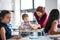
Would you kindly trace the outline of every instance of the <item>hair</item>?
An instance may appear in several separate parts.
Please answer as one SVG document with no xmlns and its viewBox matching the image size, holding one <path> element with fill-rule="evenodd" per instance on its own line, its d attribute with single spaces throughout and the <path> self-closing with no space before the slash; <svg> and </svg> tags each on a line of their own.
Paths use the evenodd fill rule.
<svg viewBox="0 0 60 40">
<path fill-rule="evenodd" d="M 37 7 L 36 11 L 43 13 L 45 8 L 41 6 Z"/>
<path fill-rule="evenodd" d="M 10 14 L 11 13 L 7 10 L 2 10 L 0 13 L 0 22 L 2 17 L 3 18 L 4 18 L 6 14 Z"/>
<path fill-rule="evenodd" d="M 55 20 L 57 20 L 59 17 L 59 10 L 57 9 L 52 9 L 49 16 L 47 23 L 44 30 L 46 34 L 47 32 L 48 34 L 49 29 L 50 30 L 52 22 Z"/>
<path fill-rule="evenodd" d="M 26 16 L 27 17 L 29 16 L 27 14 L 23 14 L 22 17 L 23 20 Z"/>
</svg>

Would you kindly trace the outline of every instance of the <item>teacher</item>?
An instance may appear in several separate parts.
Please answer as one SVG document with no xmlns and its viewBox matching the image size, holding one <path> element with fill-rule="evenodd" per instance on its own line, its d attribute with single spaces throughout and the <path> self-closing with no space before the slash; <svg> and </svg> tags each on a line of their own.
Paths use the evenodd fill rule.
<svg viewBox="0 0 60 40">
<path fill-rule="evenodd" d="M 44 7 L 40 6 L 38 7 L 37 7 L 36 11 L 34 13 L 35 18 L 37 22 L 41 27 L 42 28 L 44 28 L 47 21 L 47 15 L 44 9 Z"/>
</svg>

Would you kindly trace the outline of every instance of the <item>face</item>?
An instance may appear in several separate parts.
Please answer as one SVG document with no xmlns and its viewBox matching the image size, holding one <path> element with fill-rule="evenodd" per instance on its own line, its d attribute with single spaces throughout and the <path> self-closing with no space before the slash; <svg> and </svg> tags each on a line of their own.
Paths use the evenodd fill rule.
<svg viewBox="0 0 60 40">
<path fill-rule="evenodd" d="M 25 22 L 29 22 L 29 21 L 28 17 L 26 17 L 22 20 Z"/>
<path fill-rule="evenodd" d="M 7 14 L 3 17 L 5 18 L 2 18 L 2 21 L 7 24 L 9 23 L 11 18 L 11 14 Z"/>
<path fill-rule="evenodd" d="M 39 17 L 42 17 L 43 14 L 40 12 L 36 12 Z"/>
</svg>

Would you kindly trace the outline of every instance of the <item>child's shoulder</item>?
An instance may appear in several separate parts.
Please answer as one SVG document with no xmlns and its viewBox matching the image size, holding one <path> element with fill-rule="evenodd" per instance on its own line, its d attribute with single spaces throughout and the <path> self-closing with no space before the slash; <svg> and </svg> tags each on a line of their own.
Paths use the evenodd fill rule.
<svg viewBox="0 0 60 40">
<path fill-rule="evenodd" d="M 21 22 L 21 25 L 26 24 L 23 22 Z"/>
</svg>

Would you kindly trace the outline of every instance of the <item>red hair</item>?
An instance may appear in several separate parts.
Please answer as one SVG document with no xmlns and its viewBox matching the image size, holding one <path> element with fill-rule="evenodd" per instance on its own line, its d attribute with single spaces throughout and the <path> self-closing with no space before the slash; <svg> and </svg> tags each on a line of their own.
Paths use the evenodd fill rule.
<svg viewBox="0 0 60 40">
<path fill-rule="evenodd" d="M 36 11 L 43 13 L 44 13 L 44 7 L 40 6 L 38 7 L 37 7 Z"/>
</svg>

